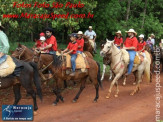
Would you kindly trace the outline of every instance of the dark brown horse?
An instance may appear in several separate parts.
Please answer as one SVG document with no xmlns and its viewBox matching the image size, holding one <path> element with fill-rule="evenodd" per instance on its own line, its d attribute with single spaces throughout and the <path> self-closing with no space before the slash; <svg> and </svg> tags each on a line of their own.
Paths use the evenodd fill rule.
<svg viewBox="0 0 163 122">
<path fill-rule="evenodd" d="M 89 38 L 87 36 L 83 35 L 84 43 L 84 51 L 87 51 L 91 53 L 93 57 L 94 56 L 94 52 L 93 54 L 94 50 L 92 46 L 89 41 Z"/>
<path fill-rule="evenodd" d="M 16 63 L 22 66 L 23 69 L 22 70 L 18 70 L 20 71 L 20 75 L 19 76 L 15 75 L 13 75 L 13 74 L 6 77 L 0 77 L 0 80 L 1 84 L 0 89 L 5 89 L 9 87 L 13 87 L 13 89 L 15 97 L 14 105 L 17 105 L 21 98 L 21 94 L 20 91 L 21 93 L 20 87 L 23 86 L 26 90 L 29 95 L 33 98 L 34 110 L 36 111 L 38 108 L 36 100 L 36 94 L 34 90 L 33 89 L 32 84 L 34 83 L 36 87 L 37 91 L 37 93 L 40 99 L 42 100 L 42 93 L 41 89 L 40 80 L 38 72 L 37 65 L 33 62 L 26 62 L 13 58 Z"/>
<path fill-rule="evenodd" d="M 59 56 L 55 55 L 54 56 L 49 54 L 37 54 L 38 58 L 35 58 L 35 61 L 40 65 L 44 65 L 48 66 L 48 70 L 51 70 L 54 75 L 54 76 L 56 80 L 56 87 L 53 91 L 56 96 L 56 99 L 53 104 L 55 105 L 59 102 L 59 98 L 62 102 L 63 100 L 63 98 L 61 94 L 61 85 L 64 80 L 80 80 L 81 82 L 80 90 L 79 91 L 73 100 L 73 102 L 76 102 L 79 97 L 79 96 L 85 87 L 85 83 L 87 78 L 89 78 L 93 83 L 95 87 L 96 91 L 96 95 L 94 99 L 95 103 L 99 97 L 99 84 L 101 87 L 100 72 L 100 66 L 97 62 L 92 59 L 88 57 L 87 56 L 87 60 L 89 64 L 90 68 L 85 71 L 86 72 L 81 72 L 81 70 L 76 70 L 75 76 L 72 77 L 68 74 L 66 72 L 63 68 L 64 63 L 63 56 Z M 51 63 L 52 62 L 54 63 Z"/>
</svg>

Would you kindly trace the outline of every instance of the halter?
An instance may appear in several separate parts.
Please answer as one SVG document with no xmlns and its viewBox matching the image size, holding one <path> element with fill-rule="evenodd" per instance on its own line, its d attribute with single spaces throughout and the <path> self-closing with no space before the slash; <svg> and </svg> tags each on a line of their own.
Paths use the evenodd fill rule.
<svg viewBox="0 0 163 122">
<path fill-rule="evenodd" d="M 26 48 L 21 48 L 24 50 L 18 55 L 12 54 L 17 57 L 17 55 L 19 60 L 22 60 L 20 59 L 23 54 L 25 51 L 27 47 L 25 45 L 24 47 Z M 33 55 L 32 57 L 28 58 L 22 61 L 27 61 L 27 60 L 35 58 L 34 57 Z"/>
</svg>

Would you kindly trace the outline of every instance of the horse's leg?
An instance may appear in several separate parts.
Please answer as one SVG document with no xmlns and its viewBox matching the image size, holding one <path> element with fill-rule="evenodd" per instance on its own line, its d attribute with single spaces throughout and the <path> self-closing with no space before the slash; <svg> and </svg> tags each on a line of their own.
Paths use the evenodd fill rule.
<svg viewBox="0 0 163 122">
<path fill-rule="evenodd" d="M 115 83 L 116 87 L 116 94 L 113 96 L 118 97 L 119 90 L 118 85 L 118 81 Z"/>
<path fill-rule="evenodd" d="M 81 84 L 80 89 L 77 94 L 73 100 L 73 102 L 76 102 L 78 99 L 81 93 L 85 87 L 86 78 L 84 78 L 81 80 Z"/>
<path fill-rule="evenodd" d="M 101 81 L 104 79 L 105 69 L 106 71 L 106 66 L 107 65 L 103 64 L 103 70 L 102 74 Z"/>
<path fill-rule="evenodd" d="M 64 80 L 64 88 L 67 88 L 67 82 L 68 81 Z"/>
<path fill-rule="evenodd" d="M 133 85 L 136 85 L 137 79 L 137 74 L 138 76 L 137 72 L 138 73 L 136 70 L 133 74 L 134 74 L 135 80 L 133 83 Z"/>
<path fill-rule="evenodd" d="M 140 90 L 140 84 L 143 72 L 143 70 L 138 70 L 136 73 L 137 80 L 137 84 L 135 89 L 134 90 L 130 95 L 133 95 Z"/>
<path fill-rule="evenodd" d="M 53 105 L 57 105 L 58 101 L 59 103 L 59 98 L 63 103 L 64 101 L 64 99 L 61 95 L 61 89 L 60 91 L 62 79 L 57 79 L 56 83 L 56 87 L 58 88 L 54 89 L 53 90 L 54 94 L 56 95 L 56 99 L 53 103 Z"/>
<path fill-rule="evenodd" d="M 17 105 L 20 99 L 21 99 L 20 86 L 22 86 L 18 83 L 14 85 L 13 84 L 13 89 L 15 97 L 15 100 L 13 105 Z"/>
<path fill-rule="evenodd" d="M 123 86 L 127 85 L 126 84 L 126 82 L 127 76 L 123 76 L 125 77 L 123 82 Z"/>
<path fill-rule="evenodd" d="M 110 75 L 109 80 L 110 81 L 111 81 L 113 76 L 112 70 L 110 68 L 109 73 Z"/>
<path fill-rule="evenodd" d="M 99 84 L 97 83 L 94 85 L 96 90 L 96 95 L 94 101 L 95 102 L 97 102 L 97 100 L 99 97 Z"/>
<path fill-rule="evenodd" d="M 106 97 L 107 99 L 110 98 L 110 93 L 111 95 L 112 88 L 116 82 L 119 82 L 117 81 L 121 76 L 123 74 L 119 73 L 115 76 L 115 77 L 113 81 L 111 83 L 111 87 L 110 85 L 109 91 Z"/>
</svg>

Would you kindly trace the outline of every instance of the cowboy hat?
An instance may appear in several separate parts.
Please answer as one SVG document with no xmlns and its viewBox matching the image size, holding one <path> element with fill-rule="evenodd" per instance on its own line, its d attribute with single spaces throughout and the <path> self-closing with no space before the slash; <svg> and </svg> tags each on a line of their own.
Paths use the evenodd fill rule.
<svg viewBox="0 0 163 122">
<path fill-rule="evenodd" d="M 152 32 L 151 36 L 155 37 L 155 36 Z"/>
<path fill-rule="evenodd" d="M 136 36 L 137 34 L 134 29 L 129 29 L 129 31 L 124 31 L 127 33 L 134 33 Z"/>
<path fill-rule="evenodd" d="M 92 29 L 92 26 L 89 26 L 89 29 Z"/>
<path fill-rule="evenodd" d="M 138 36 L 144 38 L 144 35 L 142 34 Z"/>
<path fill-rule="evenodd" d="M 121 34 L 122 35 L 121 31 L 119 30 L 115 33 L 117 34 Z"/>
<path fill-rule="evenodd" d="M 1 20 L 0 22 L 0 27 L 4 29 L 4 28 L 1 23 Z"/>
<path fill-rule="evenodd" d="M 84 33 L 82 31 L 78 31 L 78 33 L 76 33 L 82 35 Z"/>
</svg>

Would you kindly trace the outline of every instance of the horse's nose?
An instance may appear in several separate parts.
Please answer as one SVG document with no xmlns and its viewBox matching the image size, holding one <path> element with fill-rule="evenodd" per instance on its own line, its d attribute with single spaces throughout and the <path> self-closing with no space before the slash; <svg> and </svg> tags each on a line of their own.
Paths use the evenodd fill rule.
<svg viewBox="0 0 163 122">
<path fill-rule="evenodd" d="M 104 52 L 104 51 L 100 51 L 100 54 L 103 58 L 105 53 Z"/>
</svg>

